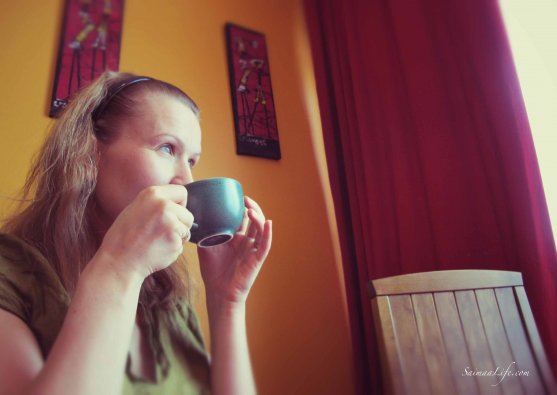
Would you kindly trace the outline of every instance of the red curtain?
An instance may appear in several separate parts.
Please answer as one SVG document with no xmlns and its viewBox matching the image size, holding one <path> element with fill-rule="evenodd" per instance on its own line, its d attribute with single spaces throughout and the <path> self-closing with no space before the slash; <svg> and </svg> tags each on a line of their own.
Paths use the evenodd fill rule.
<svg viewBox="0 0 557 395">
<path fill-rule="evenodd" d="M 361 392 L 380 393 L 379 370 L 366 285 L 369 280 L 404 273 L 446 269 L 496 269 L 522 272 L 527 293 L 553 368 L 557 373 L 557 331 L 551 328 L 557 321 L 557 257 L 531 133 L 499 8 L 496 0 L 306 0 L 305 5 L 311 40 L 330 175 L 339 226 Z"/>
</svg>

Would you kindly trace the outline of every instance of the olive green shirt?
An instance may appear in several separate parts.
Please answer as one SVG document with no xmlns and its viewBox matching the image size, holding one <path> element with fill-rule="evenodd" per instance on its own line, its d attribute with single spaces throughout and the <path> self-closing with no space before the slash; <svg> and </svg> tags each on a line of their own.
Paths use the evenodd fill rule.
<svg viewBox="0 0 557 395">
<path fill-rule="evenodd" d="M 10 312 L 25 322 L 37 339 L 43 356 L 46 359 L 62 326 L 70 301 L 70 296 L 61 283 L 59 278 L 43 256 L 34 248 L 20 239 L 10 235 L 0 234 L 0 308 Z M 134 376 L 129 370 L 129 358 L 124 378 L 124 394 L 134 395 L 167 394 L 171 395 L 190 394 L 210 394 L 210 384 L 209 363 L 196 314 L 187 303 L 173 313 L 173 321 L 181 334 L 180 339 L 171 338 L 168 329 L 161 323 L 153 330 L 147 330 L 148 341 L 156 363 L 156 377 L 154 381 L 148 381 Z M 70 378 L 67 386 L 71 386 Z"/>
</svg>

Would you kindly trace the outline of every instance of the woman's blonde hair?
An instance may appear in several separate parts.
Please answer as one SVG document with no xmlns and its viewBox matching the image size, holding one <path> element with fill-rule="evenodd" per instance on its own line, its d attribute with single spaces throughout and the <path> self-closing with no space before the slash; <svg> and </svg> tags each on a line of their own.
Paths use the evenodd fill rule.
<svg viewBox="0 0 557 395">
<path fill-rule="evenodd" d="M 91 227 L 91 219 L 95 209 L 94 194 L 97 179 L 99 151 L 98 140 L 109 140 L 117 129 L 116 124 L 126 117 L 133 116 L 138 107 L 137 103 L 145 93 L 156 92 L 168 95 L 182 101 L 199 117 L 199 110 L 191 98 L 178 88 L 165 82 L 150 78 L 144 78 L 137 82 L 138 77 L 127 73 L 105 72 L 99 78 L 76 94 L 54 124 L 31 168 L 22 192 L 22 207 L 5 222 L 5 230 L 19 237 L 38 249 L 42 253 L 59 276 L 62 283 L 69 293 L 73 293 L 82 270 L 95 253 L 101 241 Z M 178 299 L 189 298 L 191 288 L 187 274 L 185 262 L 180 261 L 166 269 L 152 275 L 144 282 L 140 297 L 140 306 L 148 310 L 156 306 L 168 311 Z"/>
</svg>

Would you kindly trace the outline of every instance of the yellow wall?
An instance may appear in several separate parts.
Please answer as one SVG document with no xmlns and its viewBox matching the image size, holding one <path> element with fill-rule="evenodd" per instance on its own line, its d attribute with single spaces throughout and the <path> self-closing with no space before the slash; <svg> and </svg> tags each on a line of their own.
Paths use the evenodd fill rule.
<svg viewBox="0 0 557 395">
<path fill-rule="evenodd" d="M 183 88 L 195 98 L 202 110 L 202 126 L 204 133 L 203 158 L 195 173 L 195 177 L 228 176 L 240 179 L 246 192 L 258 201 L 274 224 L 273 249 L 250 296 L 248 304 L 248 330 L 256 378 L 262 394 L 348 394 L 354 391 L 352 357 L 338 246 L 325 161 L 307 32 L 300 0 L 197 0 L 126 0 L 121 55 L 121 69 L 168 80 Z M 51 120 L 46 116 L 51 93 L 64 0 L 25 0 L 0 3 L 0 37 L 3 37 L 0 57 L 0 214 L 8 212 L 11 199 L 22 184 L 31 158 L 43 139 Z M 283 159 L 276 161 L 236 155 L 224 39 L 224 24 L 227 20 L 266 34 Z M 185 253 L 196 263 L 194 249 L 190 245 Z M 206 315 L 200 314 L 206 329 Z M 203 306 L 202 291 L 198 305 Z"/>
</svg>

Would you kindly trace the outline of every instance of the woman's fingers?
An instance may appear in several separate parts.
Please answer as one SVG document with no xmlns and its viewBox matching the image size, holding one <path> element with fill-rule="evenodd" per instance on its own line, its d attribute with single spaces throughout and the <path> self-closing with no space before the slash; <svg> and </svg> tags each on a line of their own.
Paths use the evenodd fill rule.
<svg viewBox="0 0 557 395">
<path fill-rule="evenodd" d="M 245 205 L 249 210 L 250 208 L 262 214 L 263 214 L 263 212 L 261 208 L 256 201 L 247 196 L 245 196 L 244 203 L 245 201 Z"/>
<path fill-rule="evenodd" d="M 248 227 L 249 224 L 248 209 L 246 208 L 245 207 L 244 214 L 241 225 L 238 230 L 237 233 L 244 234 L 246 234 Z"/>
<path fill-rule="evenodd" d="M 190 228 L 187 227 L 183 225 L 182 226 L 178 226 L 176 229 L 176 231 L 178 235 L 182 241 L 189 241 L 189 240 L 191 237 L 191 233 Z"/>
<path fill-rule="evenodd" d="M 142 199 L 155 201 L 159 200 L 170 201 L 185 207 L 186 205 L 188 194 L 186 188 L 182 186 L 178 185 L 170 184 L 171 185 L 155 186 L 148 187 L 141 191 L 139 195 Z"/>
<path fill-rule="evenodd" d="M 152 187 L 162 191 L 163 197 L 172 201 L 175 203 L 180 205 L 184 207 L 186 206 L 188 194 L 187 190 L 184 186 L 180 185 L 170 184 L 171 185 L 166 185 L 159 187 Z"/>
<path fill-rule="evenodd" d="M 244 198 L 244 202 L 245 208 L 243 220 L 241 225 L 239 229 L 238 228 L 238 233 L 246 235 L 249 237 L 254 237 L 248 235 L 249 231 L 248 230 L 251 222 L 249 217 L 249 213 L 250 209 L 254 209 L 257 204 L 250 198 L 246 196 Z M 260 207 L 258 211 L 261 211 Z"/>
<path fill-rule="evenodd" d="M 264 224 L 264 228 L 258 245 L 256 257 L 258 261 L 262 262 L 267 256 L 270 250 L 272 241 L 272 220 L 266 220 Z"/>
<path fill-rule="evenodd" d="M 265 220 L 262 224 L 261 230 L 257 232 L 256 237 L 252 238 L 246 237 L 244 241 L 245 244 L 244 247 L 249 254 L 254 254 L 256 265 L 258 267 L 263 263 L 269 252 L 271 247 L 272 237 L 272 220 Z"/>
<path fill-rule="evenodd" d="M 193 214 L 188 210 L 186 209 L 187 195 L 187 190 L 183 186 L 177 185 L 164 185 L 166 186 L 153 187 L 149 188 L 152 198 L 164 201 L 164 209 L 167 213 L 167 217 L 169 220 L 168 226 L 171 227 L 182 241 L 187 241 L 191 236 L 191 230 L 194 220 Z"/>
<path fill-rule="evenodd" d="M 175 203 L 170 203 L 169 206 L 169 210 L 175 215 L 177 220 L 181 223 L 185 225 L 189 228 L 191 228 L 194 221 L 194 218 L 192 213 L 183 206 Z"/>
<path fill-rule="evenodd" d="M 263 228 L 263 225 L 265 221 L 265 217 L 262 210 L 258 204 L 252 199 L 246 196 L 244 200 L 246 206 L 247 216 L 249 220 L 245 232 L 246 236 L 250 238 L 256 238 L 257 234 L 262 232 Z"/>
<path fill-rule="evenodd" d="M 265 220 L 265 218 L 262 213 L 258 212 L 253 209 L 249 209 L 248 212 L 249 224 L 246 233 L 246 237 L 256 239 L 258 235 L 262 233 Z"/>
</svg>

